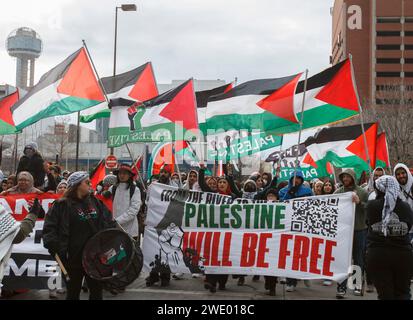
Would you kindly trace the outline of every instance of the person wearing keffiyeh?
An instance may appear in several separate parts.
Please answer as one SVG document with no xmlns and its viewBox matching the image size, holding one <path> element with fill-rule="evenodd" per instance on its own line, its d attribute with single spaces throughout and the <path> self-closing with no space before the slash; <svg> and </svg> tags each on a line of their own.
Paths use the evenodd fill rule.
<svg viewBox="0 0 413 320">
<path fill-rule="evenodd" d="M 401 193 L 398 181 L 392 176 L 385 175 L 375 180 L 376 199 L 368 202 L 366 208 L 367 214 L 368 236 L 367 265 L 367 272 L 377 290 L 379 300 L 410 300 L 410 281 L 413 275 L 413 257 L 412 246 L 409 239 L 408 233 L 413 223 L 413 211 L 407 203 L 401 199 Z"/>
</svg>

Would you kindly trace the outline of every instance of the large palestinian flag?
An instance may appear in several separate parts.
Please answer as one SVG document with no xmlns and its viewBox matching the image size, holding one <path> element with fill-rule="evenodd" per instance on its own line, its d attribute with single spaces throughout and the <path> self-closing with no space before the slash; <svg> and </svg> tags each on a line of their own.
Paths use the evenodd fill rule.
<svg viewBox="0 0 413 320">
<path fill-rule="evenodd" d="M 385 132 L 380 133 L 377 138 L 376 149 L 376 162 L 375 167 L 379 166 L 383 168 L 389 168 L 390 166 L 390 161 L 389 157 L 388 146 Z"/>
<path fill-rule="evenodd" d="M 111 112 L 108 137 L 108 143 L 109 147 L 115 147 L 132 142 L 151 142 L 185 140 L 190 140 L 188 134 L 193 136 L 198 128 L 197 112 L 196 107 L 195 96 L 193 88 L 193 80 L 191 79 L 182 84 L 176 88 L 168 91 L 152 99 L 142 103 L 123 99 L 114 99 L 110 101 Z"/>
<path fill-rule="evenodd" d="M 103 93 L 96 78 L 85 50 L 81 48 L 67 58 L 61 63 L 42 76 L 39 82 L 20 100 L 12 107 L 13 118 L 16 128 L 20 130 L 42 119 L 62 115 L 68 114 L 89 108 L 98 104 L 105 100 Z"/>
<path fill-rule="evenodd" d="M 206 129 L 236 130 L 245 129 L 249 130 L 258 129 L 275 134 L 281 134 L 299 131 L 304 87 L 303 74 L 299 74 L 283 78 L 254 80 L 238 85 L 226 93 L 210 97 L 206 112 Z M 358 101 L 353 80 L 351 61 L 348 59 L 320 73 L 308 78 L 305 96 L 305 103 L 303 129 L 324 125 L 345 120 L 358 114 Z"/>
<path fill-rule="evenodd" d="M 325 167 L 328 161 L 336 168 L 354 168 L 358 176 L 364 171 L 368 171 L 367 154 L 361 127 L 359 124 L 353 126 L 341 127 L 325 128 L 320 131 L 314 136 L 307 139 L 304 143 L 309 153 L 315 164 L 319 167 Z M 365 131 L 369 154 L 371 162 L 371 167 L 375 168 L 377 127 L 376 123 L 365 124 Z"/>
<path fill-rule="evenodd" d="M 200 130 L 206 133 L 206 128 L 205 124 L 206 120 L 206 113 L 208 102 L 209 99 L 213 96 L 219 95 L 228 92 L 233 89 L 233 84 L 231 83 L 229 84 L 225 84 L 225 85 L 208 90 L 198 91 L 195 93 L 196 97 L 197 106 L 198 120 Z"/>
<path fill-rule="evenodd" d="M 104 88 L 108 98 L 109 99 L 123 98 L 135 101 L 146 101 L 159 95 L 153 71 L 151 62 L 148 62 L 143 65 L 130 71 L 115 76 L 105 77 L 101 79 Z M 110 110 L 106 101 L 104 102 L 88 109 L 82 111 L 80 119 L 81 122 L 90 122 L 98 118 L 110 118 Z"/>
<path fill-rule="evenodd" d="M 18 88 L 15 92 L 0 99 L 0 135 L 4 135 L 16 133 L 17 132 L 14 123 L 11 109 L 14 104 L 19 100 L 19 92 Z"/>
</svg>

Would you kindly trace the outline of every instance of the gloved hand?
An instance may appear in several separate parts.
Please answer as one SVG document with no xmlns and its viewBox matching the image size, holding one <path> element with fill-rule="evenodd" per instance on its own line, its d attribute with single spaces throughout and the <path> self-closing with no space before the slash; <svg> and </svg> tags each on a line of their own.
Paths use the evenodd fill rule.
<svg viewBox="0 0 413 320">
<path fill-rule="evenodd" d="M 43 219 L 45 216 L 45 212 L 43 208 L 40 204 L 39 200 L 37 198 L 35 199 L 34 200 L 33 205 L 30 207 L 29 212 L 30 213 L 34 214 L 38 217 L 37 218 Z"/>
<path fill-rule="evenodd" d="M 107 199 L 110 199 L 112 195 L 112 193 L 108 190 L 106 190 L 102 192 L 102 196 Z"/>
</svg>

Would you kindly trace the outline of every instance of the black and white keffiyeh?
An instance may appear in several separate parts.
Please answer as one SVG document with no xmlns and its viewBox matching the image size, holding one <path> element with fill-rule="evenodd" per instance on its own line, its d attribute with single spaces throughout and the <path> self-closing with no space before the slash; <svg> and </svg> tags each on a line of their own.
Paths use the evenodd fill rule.
<svg viewBox="0 0 413 320">
<path fill-rule="evenodd" d="M 397 179 L 392 176 L 384 175 L 377 179 L 375 183 L 377 189 L 385 194 L 384 199 L 384 204 L 382 212 L 382 231 L 385 237 L 387 235 L 387 227 L 391 219 L 392 214 L 396 205 L 396 201 L 400 194 L 400 187 Z"/>
</svg>

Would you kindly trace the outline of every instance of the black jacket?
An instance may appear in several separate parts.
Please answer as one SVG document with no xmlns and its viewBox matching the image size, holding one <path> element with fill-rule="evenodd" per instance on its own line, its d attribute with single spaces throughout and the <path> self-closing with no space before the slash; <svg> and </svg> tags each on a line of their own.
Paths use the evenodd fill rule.
<svg viewBox="0 0 413 320">
<path fill-rule="evenodd" d="M 382 212 L 384 204 L 384 199 L 375 199 L 367 202 L 366 208 L 367 214 L 368 236 L 368 248 L 387 247 L 402 248 L 411 250 L 411 246 L 408 233 L 407 235 L 398 237 L 394 236 L 390 237 L 390 236 L 385 237 L 373 232 L 370 226 L 376 223 L 382 221 Z M 407 203 L 399 199 L 397 199 L 396 205 L 394 211 L 399 218 L 400 222 L 405 222 L 410 230 L 413 224 L 413 212 L 410 207 Z"/>
<path fill-rule="evenodd" d="M 28 171 L 33 176 L 34 180 L 34 187 L 39 188 L 37 187 L 42 187 L 44 183 L 46 173 L 44 167 L 44 161 L 42 157 L 39 153 L 36 152 L 32 157 L 33 158 L 30 158 L 25 155 L 23 155 L 20 159 L 17 169 L 17 174 L 22 171 Z"/>
<path fill-rule="evenodd" d="M 58 253 L 62 260 L 70 265 L 80 266 L 83 249 L 87 241 L 97 232 L 106 229 L 116 227 L 116 223 L 113 219 L 111 213 L 101 201 L 92 196 L 83 200 L 74 200 L 62 199 L 56 200 L 48 212 L 45 219 L 43 229 L 43 241 L 44 247 L 48 249 L 51 255 Z"/>
</svg>

